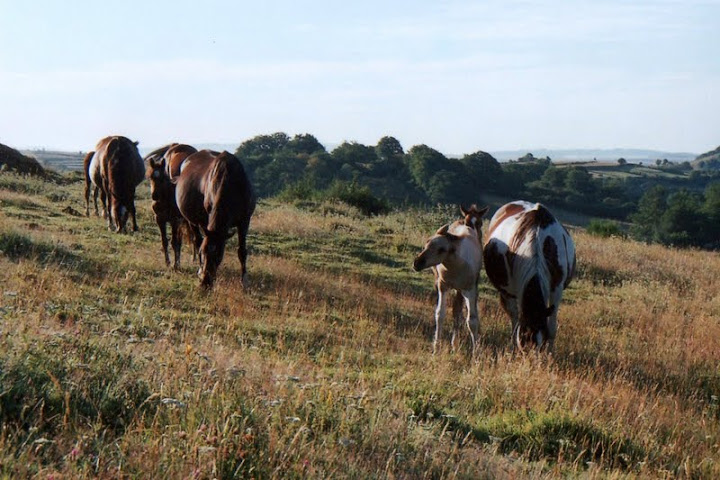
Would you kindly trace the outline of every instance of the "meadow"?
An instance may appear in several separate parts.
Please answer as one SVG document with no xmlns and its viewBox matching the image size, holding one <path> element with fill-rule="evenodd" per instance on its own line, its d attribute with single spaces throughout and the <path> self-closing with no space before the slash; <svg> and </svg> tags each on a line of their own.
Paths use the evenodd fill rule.
<svg viewBox="0 0 720 480">
<path fill-rule="evenodd" d="M 474 357 L 463 348 L 432 353 L 434 295 L 431 272 L 413 273 L 410 264 L 431 232 L 459 215 L 454 206 L 406 210 L 369 218 L 340 203 L 260 201 L 248 236 L 250 288 L 242 289 L 235 240 L 231 241 L 213 291 L 201 291 L 188 248 L 184 248 L 181 271 L 166 269 L 145 183 L 138 188 L 138 233 L 117 235 L 108 231 L 102 218 L 84 216 L 81 177 L 75 173 L 59 184 L 2 172 L 0 182 L 0 478 L 481 478 L 556 477 L 617 478 L 720 478 L 720 255 L 715 252 L 671 249 L 617 238 L 599 239 L 571 226 L 578 253 L 578 274 L 565 295 L 559 314 L 559 330 L 554 355 L 512 355 L 509 322 L 483 272 L 480 287 L 480 349 Z"/>
</svg>

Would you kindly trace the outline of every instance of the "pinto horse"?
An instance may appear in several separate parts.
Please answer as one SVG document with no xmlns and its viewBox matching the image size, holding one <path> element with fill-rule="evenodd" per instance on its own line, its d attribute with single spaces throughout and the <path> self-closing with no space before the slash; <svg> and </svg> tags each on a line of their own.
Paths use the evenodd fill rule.
<svg viewBox="0 0 720 480">
<path fill-rule="evenodd" d="M 176 201 L 181 214 L 194 230 L 202 235 L 202 240 L 198 237 L 201 265 L 199 273 L 202 287 L 209 288 L 214 282 L 218 268 L 224 256 L 225 244 L 231 228 L 236 227 L 239 241 L 238 255 L 241 265 L 243 287 L 248 285 L 246 264 L 247 258 L 246 238 L 251 217 L 257 204 L 253 188 L 240 161 L 233 155 L 227 152 L 218 153 L 207 150 L 202 150 L 186 158 L 177 176 Z"/>
<path fill-rule="evenodd" d="M 100 140 L 96 146 L 95 151 L 88 153 L 85 159 L 86 183 L 85 193 L 86 207 L 86 214 L 89 214 L 89 200 L 91 185 L 95 188 L 94 196 L 96 213 L 97 215 L 97 195 L 99 190 L 103 206 L 103 215 L 108 221 L 108 228 L 112 230 L 114 225 L 116 233 L 124 230 L 129 215 L 132 215 L 133 231 L 138 230 L 134 200 L 136 186 L 143 181 L 145 171 L 143 161 L 137 149 L 137 142 L 133 142 L 124 136 L 110 136 Z"/>
<path fill-rule="evenodd" d="M 538 351 L 545 346 L 552 353 L 557 330 L 557 316 L 564 289 L 568 287 L 576 269 L 575 245 L 568 232 L 542 204 L 523 201 L 515 201 L 502 206 L 492 217 L 488 229 L 488 239 L 483 253 L 486 272 L 490 281 L 500 293 L 501 305 L 511 319 L 513 347 L 522 351 L 525 345 L 534 345 Z"/>
<path fill-rule="evenodd" d="M 432 351 L 436 352 L 441 342 L 441 332 L 446 313 L 448 292 L 452 289 L 457 291 L 453 305 L 453 315 L 455 322 L 451 343 L 454 349 L 456 325 L 461 321 L 463 301 L 467 309 L 466 324 L 470 332 L 473 353 L 476 349 L 479 326 L 477 303 L 477 291 L 479 275 L 482 265 L 482 234 L 480 228 L 483 216 L 489 207 L 479 209 L 474 205 L 469 209 L 461 208 L 464 218 L 453 223 L 444 225 L 428 240 L 420 254 L 414 260 L 413 267 L 415 271 L 420 271 L 431 266 L 435 276 L 435 284 L 438 294 L 438 299 L 435 314 L 436 327 Z"/>
<path fill-rule="evenodd" d="M 182 164 L 187 157 L 198 151 L 194 147 L 188 145 L 173 143 L 157 149 L 146 156 L 147 168 L 146 175 L 150 182 L 152 202 L 152 208 L 156 222 L 160 231 L 161 239 L 166 265 L 170 267 L 170 258 L 168 249 L 167 224 L 171 225 L 171 235 L 174 258 L 173 268 L 178 270 L 180 263 L 180 255 L 182 243 L 181 228 L 184 220 L 177 206 L 175 195 L 176 186 L 172 180 L 173 172 L 179 173 Z"/>
</svg>

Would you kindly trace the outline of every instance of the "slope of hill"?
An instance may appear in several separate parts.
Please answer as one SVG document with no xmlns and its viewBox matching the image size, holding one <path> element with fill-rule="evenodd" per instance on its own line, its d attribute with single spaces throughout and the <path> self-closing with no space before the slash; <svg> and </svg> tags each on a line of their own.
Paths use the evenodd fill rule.
<svg viewBox="0 0 720 480">
<path fill-rule="evenodd" d="M 0 170 L 10 170 L 18 173 L 40 175 L 44 174 L 44 170 L 37 160 L 22 154 L 17 150 L 2 144 L 0 144 Z"/>
<path fill-rule="evenodd" d="M 474 359 L 463 349 L 430 355 L 434 305 L 431 272 L 414 273 L 409 266 L 427 236 L 458 213 L 440 209 L 404 211 L 369 219 L 342 204 L 290 204 L 261 202 L 251 224 L 249 267 L 252 287 L 243 291 L 232 240 L 214 291 L 201 293 L 187 252 L 178 273 L 165 269 L 147 188 L 138 188 L 138 234 L 119 235 L 108 232 L 102 219 L 75 215 L 83 206 L 81 182 L 61 185 L 9 174 L 0 175 L 0 396 L 0 477 L 108 478 L 118 476 L 144 478 L 344 478 L 613 477 L 720 477 L 720 373 L 716 367 L 720 341 L 720 257 L 714 253 L 668 249 L 615 239 L 598 239 L 573 229 L 580 269 L 559 311 L 560 328 L 553 357 L 509 353 L 509 323 L 484 275 L 480 286 L 481 345 Z"/>
<path fill-rule="evenodd" d="M 693 167 L 699 169 L 716 170 L 720 170 L 720 146 L 713 150 L 700 155 L 692 162 Z"/>
</svg>

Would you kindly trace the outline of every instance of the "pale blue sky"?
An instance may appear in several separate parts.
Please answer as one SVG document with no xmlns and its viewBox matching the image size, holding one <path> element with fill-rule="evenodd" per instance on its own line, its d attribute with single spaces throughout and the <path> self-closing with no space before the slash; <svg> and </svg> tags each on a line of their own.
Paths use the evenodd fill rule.
<svg viewBox="0 0 720 480">
<path fill-rule="evenodd" d="M 701 153 L 720 145 L 720 0 L 573 1 L 365 0 L 361 2 L 319 1 L 74 1 L 0 0 L 0 142 L 19 148 L 36 147 L 87 150 L 103 135 L 119 133 L 140 141 L 145 148 L 170 142 L 239 142 L 263 132 L 310 133 L 325 143 L 351 140 L 374 145 L 383 135 L 394 135 L 407 148 L 422 142 L 447 154 L 526 148 L 648 148 Z"/>
</svg>

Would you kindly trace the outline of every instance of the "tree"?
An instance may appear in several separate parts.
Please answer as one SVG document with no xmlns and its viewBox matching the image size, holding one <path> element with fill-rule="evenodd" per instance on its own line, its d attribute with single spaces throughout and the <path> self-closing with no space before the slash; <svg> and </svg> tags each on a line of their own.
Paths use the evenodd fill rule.
<svg viewBox="0 0 720 480">
<path fill-rule="evenodd" d="M 312 134 L 297 134 L 292 139 L 287 142 L 286 147 L 296 154 L 304 153 L 309 155 L 320 152 L 326 152 L 325 148 Z"/>
<path fill-rule="evenodd" d="M 405 157 L 411 174 L 414 181 L 425 193 L 433 203 L 445 203 L 449 202 L 456 203 L 477 201 L 478 192 L 474 189 L 467 172 L 460 161 L 446 158 L 442 153 L 425 145 L 419 145 L 411 148 Z"/>
<path fill-rule="evenodd" d="M 565 180 L 565 186 L 569 194 L 587 198 L 591 198 L 594 194 L 596 189 L 591 175 L 588 170 L 582 167 L 569 167 Z"/>
<path fill-rule="evenodd" d="M 697 195 L 683 189 L 668 196 L 666 209 L 660 219 L 660 242 L 678 246 L 701 246 L 706 242 L 705 219 L 701 211 L 701 203 Z"/>
<path fill-rule="evenodd" d="M 374 148 L 355 142 L 349 142 L 345 141 L 331 152 L 332 157 L 340 164 L 347 164 L 356 169 L 362 166 L 366 167 L 376 162 L 377 160 L 377 156 Z"/>
<path fill-rule="evenodd" d="M 623 166 L 627 164 L 627 163 L 626 159 L 622 158 L 622 157 L 617 160 L 618 165 Z"/>
<path fill-rule="evenodd" d="M 386 161 L 394 157 L 401 156 L 405 153 L 402 146 L 398 140 L 391 136 L 383 136 L 378 142 L 376 148 L 377 157 L 381 160 Z"/>
<path fill-rule="evenodd" d="M 278 152 L 286 146 L 290 140 L 287 134 L 281 132 L 277 132 L 269 135 L 259 135 L 247 140 L 240 145 L 236 151 L 236 155 L 240 158 L 247 157 L 255 155 L 270 154 Z"/>
<path fill-rule="evenodd" d="M 633 223 L 631 230 L 633 236 L 641 240 L 657 242 L 661 240 L 659 225 L 659 220 L 662 216 L 666 208 L 667 190 L 662 185 L 657 185 L 646 192 L 639 201 L 637 211 L 629 217 Z"/>
<path fill-rule="evenodd" d="M 468 174 L 473 185 L 482 188 L 492 190 L 496 190 L 498 185 L 502 183 L 503 170 L 499 162 L 491 154 L 481 151 L 463 156 L 459 161 L 464 167 Z"/>
</svg>

